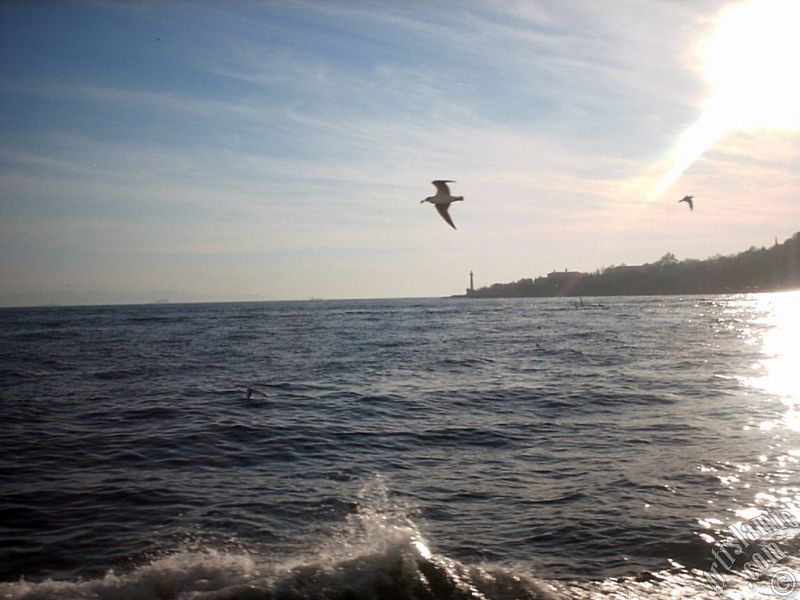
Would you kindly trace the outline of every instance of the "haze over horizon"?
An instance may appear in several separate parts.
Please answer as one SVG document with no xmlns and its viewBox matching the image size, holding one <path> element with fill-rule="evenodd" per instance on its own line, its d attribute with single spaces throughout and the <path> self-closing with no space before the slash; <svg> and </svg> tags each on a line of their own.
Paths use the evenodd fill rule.
<svg viewBox="0 0 800 600">
<path fill-rule="evenodd" d="M 588 2 L 482 2 L 388 5 L 370 2 L 210 3 L 0 3 L 3 130 L 0 142 L 0 296 L 42 292 L 88 291 L 156 301 L 164 292 L 208 300 L 254 300 L 446 296 L 462 292 L 474 270 L 476 287 L 564 270 L 591 271 L 611 264 L 651 262 L 670 251 L 680 259 L 734 253 L 784 240 L 800 229 L 800 81 L 800 41 L 792 25 L 800 20 L 800 4 L 788 0 L 700 1 L 688 6 L 656 0 L 615 3 L 613 10 Z M 452 193 L 466 198 L 450 209 L 458 230 L 452 231 L 422 198 L 434 194 L 433 179 L 453 179 Z M 676 201 L 688 194 L 695 197 L 695 211 Z"/>
</svg>

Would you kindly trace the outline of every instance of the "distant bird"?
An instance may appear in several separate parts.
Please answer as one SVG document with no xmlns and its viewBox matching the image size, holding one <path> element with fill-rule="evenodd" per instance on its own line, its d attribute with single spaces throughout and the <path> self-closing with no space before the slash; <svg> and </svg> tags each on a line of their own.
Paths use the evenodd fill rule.
<svg viewBox="0 0 800 600">
<path fill-rule="evenodd" d="M 257 388 L 252 387 L 248 387 L 247 390 L 247 399 L 249 400 L 251 399 L 253 395 L 257 395 L 261 396 L 265 398 L 268 398 L 267 394 L 261 390 Z"/>
<path fill-rule="evenodd" d="M 678 203 L 685 202 L 687 203 L 691 211 L 692 209 L 693 211 L 693 196 L 688 195 L 678 201 Z"/>
<path fill-rule="evenodd" d="M 463 201 L 463 196 L 455 197 L 451 196 L 447 183 L 454 182 L 453 180 L 436 180 L 431 182 L 437 188 L 437 195 L 428 197 L 421 201 L 420 203 L 429 202 L 435 205 L 437 210 L 444 220 L 454 229 L 456 228 L 448 212 L 449 206 L 453 201 Z"/>
</svg>

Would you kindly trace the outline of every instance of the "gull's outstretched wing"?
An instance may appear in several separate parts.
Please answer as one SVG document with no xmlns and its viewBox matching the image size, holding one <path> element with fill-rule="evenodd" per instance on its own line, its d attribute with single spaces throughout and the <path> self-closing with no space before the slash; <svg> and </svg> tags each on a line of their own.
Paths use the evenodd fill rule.
<svg viewBox="0 0 800 600">
<path fill-rule="evenodd" d="M 450 191 L 447 183 L 454 182 L 454 180 L 436 180 L 431 182 L 436 188 L 438 192 L 444 194 L 448 196 L 450 195 Z"/>
<path fill-rule="evenodd" d="M 453 222 L 448 212 L 449 204 L 436 204 L 435 206 L 437 210 L 444 220 L 454 229 L 457 229 Z"/>
</svg>

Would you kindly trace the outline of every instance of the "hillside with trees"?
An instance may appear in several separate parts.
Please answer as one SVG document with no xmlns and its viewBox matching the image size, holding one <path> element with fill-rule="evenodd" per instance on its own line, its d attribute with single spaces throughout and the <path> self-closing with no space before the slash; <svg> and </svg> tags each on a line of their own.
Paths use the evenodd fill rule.
<svg viewBox="0 0 800 600">
<path fill-rule="evenodd" d="M 554 272 L 542 277 L 522 279 L 512 283 L 499 283 L 473 290 L 467 290 L 466 296 L 471 298 L 587 296 L 701 294 L 760 292 L 800 289 L 800 231 L 783 243 L 767 248 L 752 248 L 736 255 L 718 256 L 703 260 L 689 259 L 680 261 L 670 252 L 656 262 L 635 266 L 610 266 L 591 273 L 573 272 Z"/>
</svg>

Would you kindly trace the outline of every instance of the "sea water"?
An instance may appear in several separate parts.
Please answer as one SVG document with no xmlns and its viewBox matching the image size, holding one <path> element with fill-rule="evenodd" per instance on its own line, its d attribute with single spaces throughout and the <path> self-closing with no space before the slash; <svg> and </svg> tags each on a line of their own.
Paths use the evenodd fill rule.
<svg viewBox="0 0 800 600">
<path fill-rule="evenodd" d="M 574 299 L 428 299 L 0 309 L 0 598 L 129 599 L 404 598 L 788 597 L 800 588 L 798 528 L 800 437 L 800 294 Z M 267 395 L 246 395 L 251 386 Z"/>
</svg>

